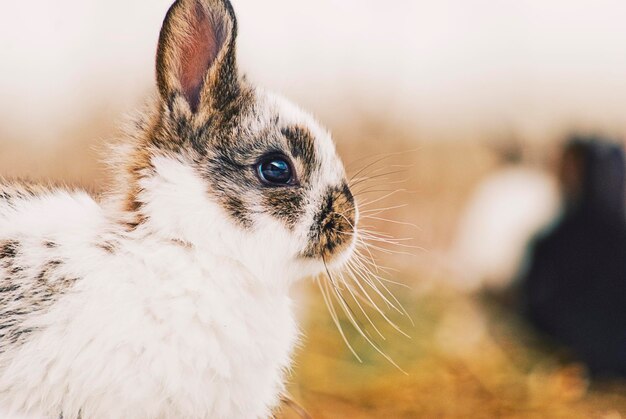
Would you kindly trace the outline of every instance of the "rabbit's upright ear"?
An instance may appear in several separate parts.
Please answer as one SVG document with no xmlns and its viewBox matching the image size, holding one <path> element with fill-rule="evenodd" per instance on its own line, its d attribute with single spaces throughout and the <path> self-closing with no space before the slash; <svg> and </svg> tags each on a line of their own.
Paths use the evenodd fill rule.
<svg viewBox="0 0 626 419">
<path fill-rule="evenodd" d="M 158 47 L 156 64 L 157 82 L 161 97 L 169 104 L 176 96 L 182 95 L 189 105 L 192 113 L 203 107 L 222 108 L 238 95 L 239 87 L 235 55 L 235 44 L 237 25 L 234 12 L 228 0 L 177 0 L 168 11 L 161 30 Z"/>
</svg>

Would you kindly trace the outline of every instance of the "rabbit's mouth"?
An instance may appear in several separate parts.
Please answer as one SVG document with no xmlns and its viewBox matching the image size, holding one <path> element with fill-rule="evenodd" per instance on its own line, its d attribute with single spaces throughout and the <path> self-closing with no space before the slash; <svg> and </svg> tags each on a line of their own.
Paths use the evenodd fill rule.
<svg viewBox="0 0 626 419">
<path fill-rule="evenodd" d="M 309 243 L 302 256 L 309 258 L 321 259 L 326 262 L 334 262 L 336 258 L 345 259 L 342 255 L 349 253 L 356 239 L 356 227 L 357 211 L 354 199 L 347 184 L 340 187 L 329 188 L 320 208 L 315 217 L 309 233 Z"/>
</svg>

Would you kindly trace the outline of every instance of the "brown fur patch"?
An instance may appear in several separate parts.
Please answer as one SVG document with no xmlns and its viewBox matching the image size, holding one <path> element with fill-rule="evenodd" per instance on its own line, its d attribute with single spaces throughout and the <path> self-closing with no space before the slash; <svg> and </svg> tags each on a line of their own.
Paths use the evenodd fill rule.
<svg viewBox="0 0 626 419">
<path fill-rule="evenodd" d="M 0 259 L 4 260 L 9 259 L 15 258 L 17 253 L 19 249 L 20 243 L 15 240 L 7 240 L 0 242 Z"/>
<path fill-rule="evenodd" d="M 76 279 L 65 275 L 61 272 L 62 260 L 52 259 L 40 266 L 29 266 L 23 265 L 24 260 L 21 256 L 21 252 L 27 252 L 17 240 L 5 240 L 0 243 L 0 352 L 7 350 L 12 345 L 19 345 L 30 334 L 36 331 L 32 327 L 24 327 L 24 322 L 32 316 L 51 307 L 59 297 L 70 290 Z"/>
<path fill-rule="evenodd" d="M 235 196 L 227 196 L 224 201 L 227 212 L 231 215 L 236 222 L 241 223 L 244 227 L 248 228 L 252 226 L 252 221 L 249 217 L 249 215 L 245 204 L 242 200 Z"/>
<path fill-rule="evenodd" d="M 306 191 L 301 188 L 285 187 L 279 188 L 268 188 L 263 191 L 263 204 L 271 215 L 285 222 L 288 228 L 294 228 L 301 218 L 305 210 L 304 203 Z"/>
<path fill-rule="evenodd" d="M 314 137 L 308 128 L 301 126 L 292 126 L 281 129 L 281 132 L 287 140 L 291 154 L 295 159 L 297 159 L 301 168 L 299 175 L 300 180 L 304 183 L 308 182 L 310 175 L 319 164 L 315 149 L 315 139 Z"/>
<path fill-rule="evenodd" d="M 139 181 L 146 171 L 151 168 L 151 158 L 150 154 L 146 148 L 136 149 L 130 160 L 126 169 L 128 171 L 129 183 L 129 188 L 125 203 L 125 209 L 130 212 L 137 213 L 141 206 L 141 203 L 139 199 L 140 188 Z"/>
<path fill-rule="evenodd" d="M 11 207 L 15 204 L 16 201 L 27 199 L 50 192 L 50 188 L 44 185 L 39 184 L 26 180 L 16 180 L 12 181 L 5 181 L 0 184 L 0 205 L 4 203 Z"/>
<path fill-rule="evenodd" d="M 316 217 L 309 236 L 309 245 L 303 254 L 304 257 L 315 258 L 322 258 L 327 261 L 331 260 L 337 254 L 346 249 L 353 239 L 356 211 L 354 205 L 354 199 L 347 185 L 337 188 L 331 188 L 329 189 Z"/>
<path fill-rule="evenodd" d="M 96 248 L 97 247 L 105 252 L 109 254 L 114 254 L 116 250 L 116 244 L 110 241 L 104 241 L 106 242 L 96 244 Z"/>
</svg>

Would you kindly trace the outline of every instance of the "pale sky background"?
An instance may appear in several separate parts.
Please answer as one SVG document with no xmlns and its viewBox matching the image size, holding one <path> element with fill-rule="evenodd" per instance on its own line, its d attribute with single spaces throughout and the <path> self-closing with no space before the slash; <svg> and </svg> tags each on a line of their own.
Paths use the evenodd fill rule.
<svg viewBox="0 0 626 419">
<path fill-rule="evenodd" d="M 240 65 L 253 81 L 287 95 L 332 125 L 357 116 L 378 116 L 393 124 L 403 124 L 418 133 L 421 140 L 446 138 L 469 139 L 501 132 L 509 132 L 535 139 L 547 139 L 564 128 L 575 127 L 626 133 L 626 2 L 614 0 L 436 0 L 393 0 L 386 2 L 363 0 L 233 0 L 240 22 Z M 0 136 L 43 142 L 58 141 L 61 134 L 106 105 L 125 112 L 134 108 L 154 87 L 153 63 L 158 31 L 171 0 L 33 0 L 3 2 L 0 22 Z"/>
</svg>

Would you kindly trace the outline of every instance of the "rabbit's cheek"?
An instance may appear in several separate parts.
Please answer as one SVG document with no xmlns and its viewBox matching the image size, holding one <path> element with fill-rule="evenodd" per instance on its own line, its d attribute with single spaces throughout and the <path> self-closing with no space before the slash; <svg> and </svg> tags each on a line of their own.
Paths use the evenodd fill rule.
<svg viewBox="0 0 626 419">
<path fill-rule="evenodd" d="M 282 221 L 289 230 L 293 230 L 301 220 L 305 212 L 305 191 L 295 188 L 277 188 L 275 189 L 267 189 L 263 194 L 263 205 L 265 212 L 274 218 Z"/>
<path fill-rule="evenodd" d="M 224 199 L 224 206 L 233 221 L 237 222 L 242 228 L 248 229 L 252 227 L 253 221 L 251 217 L 248 208 L 245 203 L 242 199 L 236 196 L 229 196 Z"/>
</svg>

